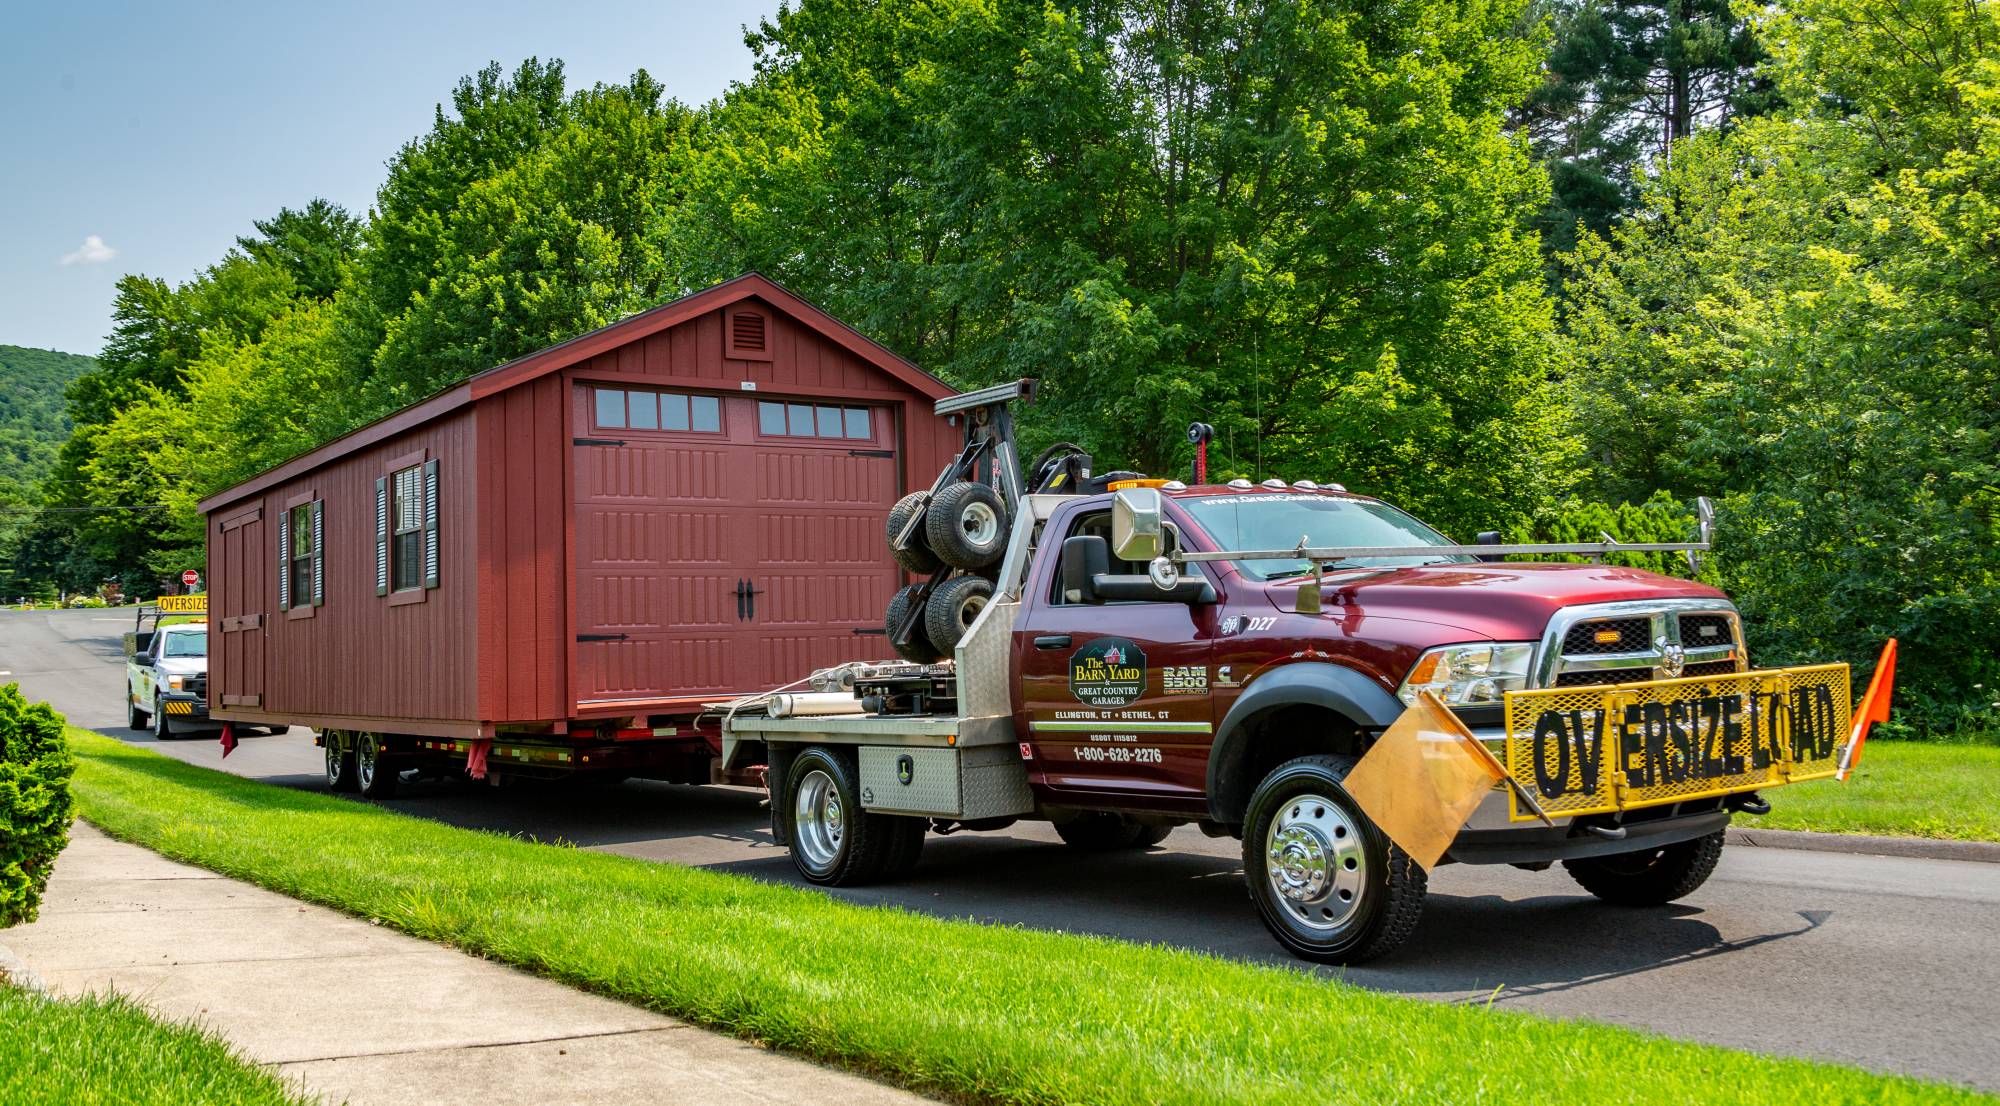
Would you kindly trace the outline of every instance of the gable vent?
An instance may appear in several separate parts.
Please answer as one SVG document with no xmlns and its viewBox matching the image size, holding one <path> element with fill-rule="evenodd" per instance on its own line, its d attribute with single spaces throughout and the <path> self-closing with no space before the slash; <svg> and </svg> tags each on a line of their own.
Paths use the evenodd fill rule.
<svg viewBox="0 0 2000 1106">
<path fill-rule="evenodd" d="M 745 311 L 736 313 L 731 317 L 731 344 L 736 350 L 747 353 L 760 353 L 767 350 L 766 320 L 764 316 L 754 312 Z"/>
</svg>

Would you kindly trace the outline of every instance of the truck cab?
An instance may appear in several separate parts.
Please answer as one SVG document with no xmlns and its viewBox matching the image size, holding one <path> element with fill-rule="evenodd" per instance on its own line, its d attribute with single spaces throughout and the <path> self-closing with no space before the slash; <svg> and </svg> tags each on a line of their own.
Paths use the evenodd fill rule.
<svg viewBox="0 0 2000 1106">
<path fill-rule="evenodd" d="M 126 691 L 128 702 L 128 725 L 135 730 L 149 729 L 160 739 L 213 729 L 209 716 L 207 693 L 208 659 L 208 626 L 204 621 L 171 625 L 127 635 Z"/>
</svg>

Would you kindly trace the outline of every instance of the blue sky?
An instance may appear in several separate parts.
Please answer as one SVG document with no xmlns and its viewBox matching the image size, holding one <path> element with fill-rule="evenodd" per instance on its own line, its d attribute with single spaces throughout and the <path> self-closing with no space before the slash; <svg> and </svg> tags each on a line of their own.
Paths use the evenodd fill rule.
<svg viewBox="0 0 2000 1106">
<path fill-rule="evenodd" d="M 506 0 L 459 6 L 369 1 L 333 4 L 177 2 L 0 3 L 0 343 L 94 353 L 102 345 L 117 277 L 135 271 L 180 282 L 217 259 L 254 220 L 320 195 L 364 213 L 396 148 L 425 129 L 456 80 L 495 60 L 509 67 L 528 55 L 563 58 L 572 87 L 623 79 L 643 66 L 683 102 L 703 103 L 751 72 L 741 29 L 776 11 L 777 0 L 709 0 L 700 4 L 606 0 L 532 4 Z"/>
</svg>

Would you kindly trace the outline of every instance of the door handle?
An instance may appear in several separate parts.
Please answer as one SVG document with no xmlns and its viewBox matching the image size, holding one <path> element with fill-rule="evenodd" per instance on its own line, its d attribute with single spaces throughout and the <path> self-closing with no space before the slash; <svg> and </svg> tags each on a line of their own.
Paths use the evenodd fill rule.
<svg viewBox="0 0 2000 1106">
<path fill-rule="evenodd" d="M 747 618 L 755 621 L 755 597 L 759 594 L 763 593 L 763 589 L 756 588 L 753 581 L 745 579 L 745 596 L 747 607 Z"/>
<path fill-rule="evenodd" d="M 1045 650 L 1065 648 L 1071 644 L 1072 639 L 1070 634 L 1036 636 L 1033 640 L 1035 648 Z"/>
</svg>

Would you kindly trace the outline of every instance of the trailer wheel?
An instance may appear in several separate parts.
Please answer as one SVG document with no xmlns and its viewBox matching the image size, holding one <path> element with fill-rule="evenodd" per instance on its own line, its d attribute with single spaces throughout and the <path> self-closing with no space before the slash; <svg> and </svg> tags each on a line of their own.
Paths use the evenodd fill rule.
<svg viewBox="0 0 2000 1106">
<path fill-rule="evenodd" d="M 913 663 L 928 664 L 939 660 L 942 654 L 931 641 L 925 626 L 926 620 L 920 612 L 912 629 L 910 640 L 903 643 L 897 642 L 897 634 L 910 612 L 917 592 L 922 585 L 908 585 L 898 590 L 889 602 L 885 618 L 885 628 L 892 646 L 900 657 Z"/>
<path fill-rule="evenodd" d="M 394 797 L 399 781 L 399 774 L 392 756 L 383 749 L 380 736 L 371 732 L 359 735 L 353 756 L 356 787 L 365 798 L 378 799 Z"/>
<path fill-rule="evenodd" d="M 1576 882 L 1599 899 L 1623 906 L 1657 906 L 1685 897 L 1699 888 L 1716 868 L 1726 836 L 1721 830 L 1693 840 L 1638 851 L 1564 861 L 1564 867 Z"/>
<path fill-rule="evenodd" d="M 150 725 L 150 715 L 139 708 L 137 698 L 128 691 L 128 728 L 137 731 L 142 731 L 148 729 Z"/>
<path fill-rule="evenodd" d="M 937 571 L 942 564 L 927 543 L 926 528 L 920 525 L 913 535 L 909 549 L 897 549 L 893 543 L 911 517 L 921 511 L 928 494 L 919 490 L 902 497 L 889 511 L 886 526 L 886 538 L 890 544 L 892 555 L 897 564 L 905 570 L 919 576 L 928 576 Z"/>
<path fill-rule="evenodd" d="M 856 780 L 857 772 L 851 757 L 817 745 L 801 752 L 792 762 L 787 781 L 792 816 L 789 847 L 795 867 L 811 883 L 832 886 L 848 886 L 868 883 L 882 874 L 897 836 L 893 818 L 866 812 L 860 804 Z"/>
<path fill-rule="evenodd" d="M 1008 534 L 1006 511 L 998 493 L 991 486 L 971 481 L 962 481 L 948 485 L 932 499 L 926 520 L 926 532 L 930 548 L 944 563 L 966 570 L 983 569 L 997 562 L 1004 553 Z"/>
<path fill-rule="evenodd" d="M 1305 756 L 1280 764 L 1258 786 L 1251 799 L 1243 840 L 1245 877 L 1263 922 L 1281 945 L 1299 957 L 1324 963 L 1353 964 L 1385 955 L 1409 939 L 1419 920 L 1427 883 L 1424 869 L 1386 838 L 1346 793 L 1341 782 L 1357 761 L 1345 756 Z"/>
<path fill-rule="evenodd" d="M 980 576 L 958 576 L 948 580 L 934 589 L 926 602 L 922 624 L 929 641 L 939 652 L 949 655 L 963 639 L 974 621 L 991 600 L 993 584 Z"/>
<path fill-rule="evenodd" d="M 353 792 L 357 787 L 356 752 L 350 747 L 344 747 L 337 731 L 326 731 L 322 737 L 325 753 L 325 773 L 329 790 L 336 792 Z"/>
</svg>

